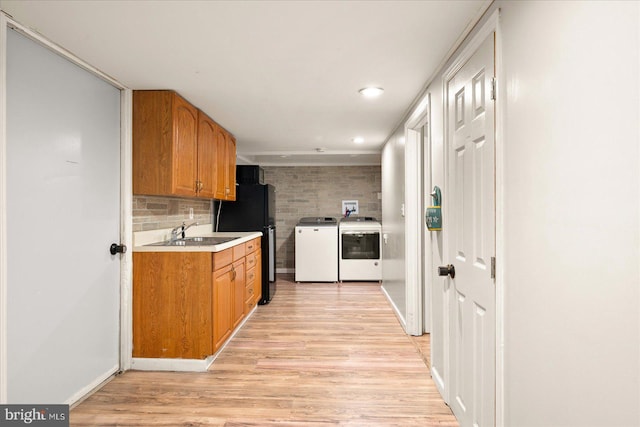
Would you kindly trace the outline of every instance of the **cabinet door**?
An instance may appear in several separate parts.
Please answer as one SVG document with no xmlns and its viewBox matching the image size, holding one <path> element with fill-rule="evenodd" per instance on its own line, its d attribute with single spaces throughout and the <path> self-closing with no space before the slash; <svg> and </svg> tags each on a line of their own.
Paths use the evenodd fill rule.
<svg viewBox="0 0 640 427">
<path fill-rule="evenodd" d="M 216 159 L 215 162 L 215 189 L 214 198 L 221 200 L 227 200 L 226 195 L 227 165 L 226 157 L 227 155 L 227 144 L 224 130 L 217 126 L 215 134 Z"/>
<path fill-rule="evenodd" d="M 233 278 L 233 265 L 228 265 L 218 270 L 214 271 L 213 278 L 213 342 L 214 352 L 218 350 L 231 335 L 232 327 L 232 316 Z"/>
<path fill-rule="evenodd" d="M 236 201 L 236 143 L 235 138 L 231 135 L 227 133 L 226 136 L 226 177 L 225 181 L 226 185 L 226 200 Z"/>
<path fill-rule="evenodd" d="M 245 301 L 245 288 L 246 284 L 245 277 L 245 259 L 244 257 L 233 263 L 234 278 L 233 289 L 234 294 L 233 297 L 233 305 L 232 309 L 233 317 L 233 329 L 241 322 L 244 317 Z"/>
<path fill-rule="evenodd" d="M 197 130 L 198 118 L 197 109 L 177 94 L 174 94 L 173 107 L 173 162 L 174 166 L 173 183 L 173 193 L 177 195 L 196 196 L 197 167 Z"/>
<path fill-rule="evenodd" d="M 217 125 L 206 115 L 198 110 L 198 123 L 197 154 L 198 167 L 197 168 L 197 196 L 204 198 L 215 198 L 215 186 L 216 172 L 215 174 L 217 151 L 217 147 L 215 139 Z"/>
</svg>

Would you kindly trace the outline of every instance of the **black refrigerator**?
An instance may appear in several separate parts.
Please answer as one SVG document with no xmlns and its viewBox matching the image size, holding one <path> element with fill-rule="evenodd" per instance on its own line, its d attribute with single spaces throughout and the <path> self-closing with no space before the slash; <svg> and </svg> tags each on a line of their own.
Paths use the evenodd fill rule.
<svg viewBox="0 0 640 427">
<path fill-rule="evenodd" d="M 275 217 L 275 189 L 273 185 L 267 184 L 238 184 L 236 188 L 236 201 L 217 202 L 223 205 L 218 205 L 219 213 L 217 230 L 221 232 L 236 231 L 259 231 L 263 232 L 262 241 L 262 297 L 258 304 L 267 304 L 273 297 L 276 291 L 275 278 L 275 240 L 276 236 Z"/>
</svg>

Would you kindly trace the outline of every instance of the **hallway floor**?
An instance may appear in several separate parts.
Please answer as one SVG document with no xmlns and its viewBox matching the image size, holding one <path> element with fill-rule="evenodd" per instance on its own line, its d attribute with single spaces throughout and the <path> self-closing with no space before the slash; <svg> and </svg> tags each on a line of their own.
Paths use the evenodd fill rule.
<svg viewBox="0 0 640 427">
<path fill-rule="evenodd" d="M 442 401 L 417 346 L 403 331 L 377 283 L 297 284 L 287 279 L 279 279 L 277 293 L 270 304 L 259 307 L 206 373 L 145 372 L 129 371 L 116 378 L 70 412 L 72 426 L 407 426 L 459 426 L 450 410 Z"/>
</svg>

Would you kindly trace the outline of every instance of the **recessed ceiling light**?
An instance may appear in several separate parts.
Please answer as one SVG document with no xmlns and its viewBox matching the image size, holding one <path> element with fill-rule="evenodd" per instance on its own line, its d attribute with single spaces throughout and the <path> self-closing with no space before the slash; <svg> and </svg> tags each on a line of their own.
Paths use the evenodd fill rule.
<svg viewBox="0 0 640 427">
<path fill-rule="evenodd" d="M 384 88 L 374 87 L 366 87 L 359 90 L 359 93 L 363 96 L 367 98 L 375 98 L 379 96 L 384 92 Z"/>
<path fill-rule="evenodd" d="M 364 138 L 362 137 L 356 137 L 352 138 L 352 141 L 357 144 L 360 144 L 364 142 Z"/>
</svg>

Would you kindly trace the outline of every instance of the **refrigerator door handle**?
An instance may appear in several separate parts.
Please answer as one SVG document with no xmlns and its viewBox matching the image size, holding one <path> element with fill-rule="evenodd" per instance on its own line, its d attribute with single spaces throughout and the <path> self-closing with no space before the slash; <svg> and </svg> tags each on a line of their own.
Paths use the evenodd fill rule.
<svg viewBox="0 0 640 427">
<path fill-rule="evenodd" d="M 275 239 L 274 237 L 275 231 L 274 227 L 268 227 L 269 257 L 269 281 L 271 282 L 275 281 Z"/>
</svg>

